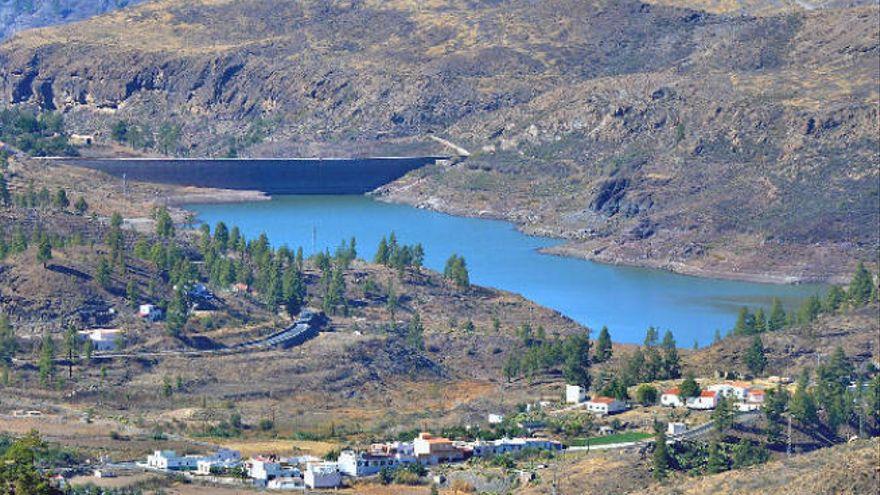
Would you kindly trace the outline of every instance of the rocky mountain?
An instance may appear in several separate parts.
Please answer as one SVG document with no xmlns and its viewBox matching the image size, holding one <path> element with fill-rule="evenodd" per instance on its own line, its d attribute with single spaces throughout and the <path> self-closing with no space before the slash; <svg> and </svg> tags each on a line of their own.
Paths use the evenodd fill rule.
<svg viewBox="0 0 880 495">
<path fill-rule="evenodd" d="M 806 2 L 716 2 L 608 0 L 457 0 L 438 2 L 349 0 L 286 2 L 268 0 L 161 0 L 70 25 L 23 33 L 0 46 L 0 101 L 62 111 L 70 127 L 109 140 L 111 126 L 121 121 L 151 137 L 138 144 L 164 143 L 163 152 L 188 155 L 330 155 L 438 151 L 429 135 L 440 135 L 472 152 L 463 164 L 425 168 L 381 191 L 387 198 L 458 213 L 507 218 L 531 232 L 557 235 L 571 241 L 558 251 L 607 261 L 657 266 L 690 273 L 777 280 L 832 279 L 850 272 L 855 258 L 873 261 L 877 254 L 880 199 L 878 156 L 879 10 L 876 3 L 838 2 L 821 10 Z M 181 138 L 163 139 L 159 130 L 181 127 Z"/>
<path fill-rule="evenodd" d="M 4 40 L 17 32 L 28 29 L 48 26 L 81 20 L 131 5 L 143 2 L 143 0 L 1 0 L 0 5 L 0 40 Z"/>
</svg>

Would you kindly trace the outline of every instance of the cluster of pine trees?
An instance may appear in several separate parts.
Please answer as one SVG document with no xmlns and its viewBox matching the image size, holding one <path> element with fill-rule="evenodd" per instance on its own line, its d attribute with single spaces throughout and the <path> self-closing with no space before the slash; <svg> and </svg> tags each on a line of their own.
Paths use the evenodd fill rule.
<svg viewBox="0 0 880 495">
<path fill-rule="evenodd" d="M 606 371 L 601 374 L 596 387 L 602 395 L 613 397 L 623 400 L 629 399 L 627 389 L 639 383 L 678 378 L 681 376 L 681 364 L 676 342 L 671 331 L 667 330 L 664 334 L 662 341 L 658 341 L 659 331 L 654 327 L 649 327 L 642 346 L 634 351 L 626 359 L 621 372 L 616 375 Z M 607 354 L 610 357 L 610 335 L 607 335 L 607 329 L 602 328 L 597 345 L 597 355 L 603 347 L 608 349 Z M 644 391 L 647 395 L 651 393 Z M 605 356 L 606 352 L 601 353 Z"/>
<path fill-rule="evenodd" d="M 529 324 L 522 324 L 517 333 L 520 341 L 518 350 L 510 353 L 503 367 L 503 373 L 508 380 L 518 377 L 530 378 L 542 373 L 557 373 L 561 372 L 567 383 L 580 385 L 586 389 L 590 388 L 592 380 L 590 373 L 590 342 L 587 334 L 574 334 L 563 338 L 558 336 L 547 337 L 545 329 L 540 326 L 535 332 Z"/>
<path fill-rule="evenodd" d="M 746 307 L 741 308 L 731 334 L 736 336 L 760 334 L 764 332 L 777 331 L 787 327 L 798 325 L 805 326 L 814 321 L 822 314 L 835 314 L 842 310 L 860 308 L 871 302 L 876 302 L 878 298 L 877 287 L 870 272 L 866 268 L 863 263 L 859 264 L 847 288 L 833 285 L 826 294 L 824 298 L 814 295 L 806 298 L 795 312 L 786 313 L 780 300 L 776 297 L 773 301 L 769 314 L 765 314 L 764 310 L 760 308 L 753 312 Z M 716 333 L 716 341 L 721 338 Z"/>
<path fill-rule="evenodd" d="M 379 243 L 374 259 L 375 263 L 396 269 L 401 276 L 406 268 L 411 267 L 418 269 L 423 265 L 425 253 L 423 247 L 420 243 L 413 245 L 407 245 L 399 244 L 395 233 L 391 232 L 389 236 L 383 236 Z"/>
<path fill-rule="evenodd" d="M 71 200 L 65 188 L 57 188 L 53 194 L 46 186 L 36 190 L 31 183 L 24 191 L 14 194 L 10 192 L 9 185 L 4 174 L 0 171 L 0 206 L 6 207 L 13 206 L 20 208 L 36 208 L 45 209 L 52 208 L 59 211 L 67 211 L 71 205 Z M 88 204 L 81 195 L 73 204 L 73 212 L 81 215 L 86 213 L 88 209 Z"/>
<path fill-rule="evenodd" d="M 461 288 L 466 288 L 470 286 L 470 280 L 466 262 L 463 257 L 453 253 L 446 261 L 443 274 L 445 278 L 451 281 Z"/>
</svg>

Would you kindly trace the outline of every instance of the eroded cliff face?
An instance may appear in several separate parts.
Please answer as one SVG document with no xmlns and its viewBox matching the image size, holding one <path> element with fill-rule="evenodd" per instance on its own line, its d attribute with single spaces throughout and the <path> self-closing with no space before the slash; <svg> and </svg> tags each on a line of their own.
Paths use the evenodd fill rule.
<svg viewBox="0 0 880 495">
<path fill-rule="evenodd" d="M 0 41 L 8 38 L 22 30 L 55 25 L 82 20 L 97 15 L 140 3 L 146 0 L 5 0 L 0 3 Z"/>
<path fill-rule="evenodd" d="M 437 151 L 425 136 L 437 133 L 470 150 L 473 155 L 461 165 L 429 167 L 380 191 L 387 198 L 459 213 L 509 218 L 528 230 L 569 238 L 568 254 L 678 269 L 681 264 L 707 270 L 720 263 L 727 272 L 766 270 L 802 278 L 827 277 L 848 271 L 852 258 L 870 259 L 876 254 L 880 203 L 878 185 L 878 8 L 853 6 L 808 12 L 797 8 L 753 15 L 701 12 L 676 5 L 578 0 L 445 2 L 434 5 L 404 1 L 198 1 L 162 0 L 73 25 L 24 34 L 0 46 L 0 98 L 8 103 L 58 109 L 73 128 L 107 139 L 111 124 L 122 120 L 153 130 L 166 121 L 182 126 L 182 138 L 171 151 L 177 154 L 222 155 L 232 150 L 249 155 L 316 155 Z"/>
</svg>

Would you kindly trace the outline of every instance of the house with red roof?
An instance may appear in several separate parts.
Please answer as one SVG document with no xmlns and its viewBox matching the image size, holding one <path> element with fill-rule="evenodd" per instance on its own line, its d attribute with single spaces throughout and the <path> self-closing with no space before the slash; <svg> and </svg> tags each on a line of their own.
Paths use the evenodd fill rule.
<svg viewBox="0 0 880 495">
<path fill-rule="evenodd" d="M 700 410 L 707 410 L 714 409 L 718 403 L 718 393 L 713 391 L 703 390 L 698 397 L 687 398 L 686 402 L 686 406 L 691 409 Z"/>
</svg>

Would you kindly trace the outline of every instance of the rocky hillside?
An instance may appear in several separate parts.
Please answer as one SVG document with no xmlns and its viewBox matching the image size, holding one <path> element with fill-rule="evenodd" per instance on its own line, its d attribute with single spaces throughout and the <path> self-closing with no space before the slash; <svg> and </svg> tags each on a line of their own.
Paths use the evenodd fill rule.
<svg viewBox="0 0 880 495">
<path fill-rule="evenodd" d="M 767 373 L 793 377 L 805 368 L 815 368 L 818 359 L 826 359 L 840 346 L 856 367 L 862 367 L 877 361 L 880 354 L 878 338 L 878 318 L 880 311 L 874 303 L 863 308 L 845 311 L 839 314 L 822 316 L 815 322 L 761 335 L 767 358 Z M 747 374 L 748 370 L 744 357 L 754 338 L 749 336 L 730 336 L 715 344 L 687 355 L 686 360 L 688 367 L 699 376 L 711 376 L 732 371 Z"/>
<path fill-rule="evenodd" d="M 690 273 L 784 280 L 831 279 L 850 272 L 855 257 L 873 261 L 878 245 L 878 95 L 880 42 L 877 5 L 834 4 L 833 8 L 812 11 L 807 3 L 713 2 L 705 11 L 691 9 L 693 2 L 670 0 L 653 3 L 593 0 L 416 2 L 407 0 L 383 1 L 160 0 L 76 24 L 25 33 L 0 46 L 0 101 L 63 111 L 71 128 L 110 140 L 110 127 L 121 120 L 153 137 L 160 150 L 183 155 L 314 155 L 438 151 L 429 134 L 441 135 L 473 152 L 465 164 L 427 168 L 381 191 L 387 198 L 458 213 L 508 218 L 528 230 L 570 239 L 560 252 L 603 260 L 663 267 Z"/>
<path fill-rule="evenodd" d="M 143 0 L 4 0 L 0 2 L 0 40 L 6 39 L 16 33 L 23 30 L 77 21 L 142 2 Z"/>
</svg>

